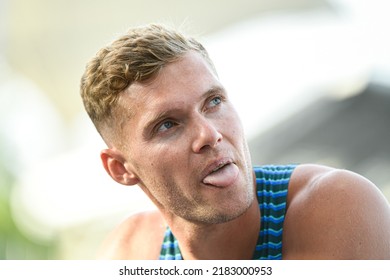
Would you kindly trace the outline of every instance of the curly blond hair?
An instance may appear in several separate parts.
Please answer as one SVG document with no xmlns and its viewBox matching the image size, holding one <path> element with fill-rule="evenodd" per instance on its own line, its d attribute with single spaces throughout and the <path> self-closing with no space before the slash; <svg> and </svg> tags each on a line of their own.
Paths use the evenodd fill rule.
<svg viewBox="0 0 390 280">
<path fill-rule="evenodd" d="M 190 51 L 196 51 L 200 53 L 215 72 L 213 64 L 206 50 L 198 41 L 175 30 L 162 25 L 154 24 L 131 29 L 125 34 L 98 52 L 87 65 L 81 80 L 81 96 L 86 110 L 89 116 L 102 137 L 106 140 L 108 136 L 102 130 L 115 127 L 115 119 L 113 115 L 120 96 L 130 85 L 136 82 L 146 82 L 154 78 L 164 66 L 177 60 Z"/>
</svg>

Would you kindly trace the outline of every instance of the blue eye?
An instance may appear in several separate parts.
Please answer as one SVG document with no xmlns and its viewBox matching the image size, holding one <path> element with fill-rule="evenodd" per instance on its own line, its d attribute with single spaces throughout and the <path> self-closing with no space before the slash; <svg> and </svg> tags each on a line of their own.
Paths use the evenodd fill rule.
<svg viewBox="0 0 390 280">
<path fill-rule="evenodd" d="M 216 106 L 220 104 L 221 102 L 221 97 L 217 97 L 213 98 L 210 102 L 211 107 L 212 106 Z"/>
<path fill-rule="evenodd" d="M 158 131 L 161 132 L 169 129 L 173 127 L 174 126 L 174 122 L 170 121 L 166 121 L 164 122 L 158 127 Z"/>
</svg>

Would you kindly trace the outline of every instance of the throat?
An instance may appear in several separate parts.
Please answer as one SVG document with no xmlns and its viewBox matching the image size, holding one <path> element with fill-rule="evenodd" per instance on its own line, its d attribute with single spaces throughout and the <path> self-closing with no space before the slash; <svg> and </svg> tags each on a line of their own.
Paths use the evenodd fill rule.
<svg viewBox="0 0 390 280">
<path fill-rule="evenodd" d="M 183 259 L 190 260 L 215 260 L 219 259 L 242 260 L 249 260 L 253 258 L 254 253 L 258 239 L 260 228 L 260 212 L 258 206 L 254 204 L 256 207 L 250 207 L 249 211 L 239 218 L 226 223 L 217 224 L 202 226 L 196 225 L 184 231 L 182 226 L 180 230 L 175 230 L 174 234 L 179 242 L 181 252 Z"/>
</svg>

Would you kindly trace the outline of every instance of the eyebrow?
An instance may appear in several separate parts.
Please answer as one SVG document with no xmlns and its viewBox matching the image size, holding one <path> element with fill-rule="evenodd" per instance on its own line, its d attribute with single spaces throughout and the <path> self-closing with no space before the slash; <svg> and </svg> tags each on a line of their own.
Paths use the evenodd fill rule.
<svg viewBox="0 0 390 280">
<path fill-rule="evenodd" d="M 208 96 L 218 93 L 222 93 L 226 94 L 226 91 L 223 86 L 213 86 L 202 95 L 202 99 L 206 99 Z"/>
<path fill-rule="evenodd" d="M 153 126 L 162 120 L 173 114 L 175 112 L 179 111 L 179 109 L 177 108 L 171 108 L 173 109 L 163 110 L 155 114 L 151 113 L 152 117 L 149 118 L 149 119 L 144 127 L 143 135 L 147 135 Z M 225 91 L 224 87 L 217 85 L 219 86 L 213 86 L 202 94 L 200 100 L 202 100 L 206 99 L 210 96 L 217 93 L 222 93 L 226 94 L 226 89 Z"/>
<path fill-rule="evenodd" d="M 145 126 L 144 127 L 143 132 L 144 136 L 148 135 L 151 130 L 152 132 L 153 127 L 158 123 L 169 116 L 176 111 L 178 111 L 178 109 L 176 108 L 174 109 L 165 110 L 156 114 L 153 114 L 151 118 L 147 122 Z"/>
</svg>

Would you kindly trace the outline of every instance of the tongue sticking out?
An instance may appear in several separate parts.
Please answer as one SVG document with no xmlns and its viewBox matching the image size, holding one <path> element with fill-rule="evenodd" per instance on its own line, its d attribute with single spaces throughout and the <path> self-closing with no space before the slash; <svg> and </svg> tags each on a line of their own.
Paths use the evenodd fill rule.
<svg viewBox="0 0 390 280">
<path fill-rule="evenodd" d="M 203 179 L 203 183 L 206 184 L 213 185 L 219 187 L 226 187 L 230 185 L 234 182 L 237 177 L 239 172 L 238 167 L 234 164 L 228 164 L 214 172 L 213 172 L 207 176 Z"/>
</svg>

